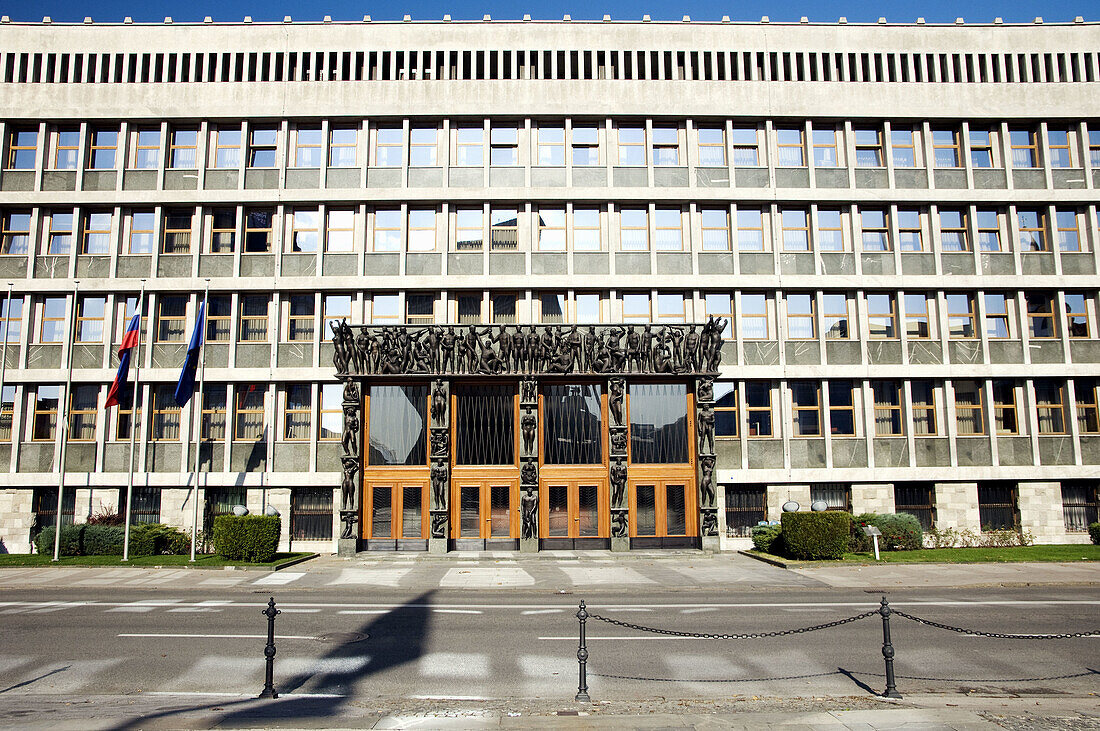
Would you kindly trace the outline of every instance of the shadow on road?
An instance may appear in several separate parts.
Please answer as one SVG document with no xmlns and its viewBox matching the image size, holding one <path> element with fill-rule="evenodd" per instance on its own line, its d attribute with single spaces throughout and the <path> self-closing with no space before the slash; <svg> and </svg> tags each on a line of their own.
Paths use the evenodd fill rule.
<svg viewBox="0 0 1100 731">
<path fill-rule="evenodd" d="M 69 665 L 54 669 L 39 676 L 16 684 L 0 690 L 0 694 L 23 687 L 30 685 L 38 681 L 51 676 L 55 674 L 69 670 L 73 666 Z"/>
<path fill-rule="evenodd" d="M 205 711 L 226 712 L 204 719 L 203 725 L 232 727 L 278 720 L 283 726 L 287 721 L 326 718 L 337 715 L 356 683 L 367 677 L 417 660 L 424 654 L 429 631 L 430 603 L 434 591 L 428 591 L 356 628 L 354 632 L 369 636 L 366 640 L 353 639 L 337 645 L 313 663 L 316 670 L 280 678 L 278 655 L 275 662 L 275 689 L 283 695 L 308 685 L 308 692 L 322 697 L 282 695 L 279 700 L 258 702 L 253 698 L 217 701 L 173 708 L 128 721 L 112 728 L 119 731 L 148 727 L 155 720 Z M 263 685 L 262 677 L 257 677 L 257 693 Z"/>
</svg>

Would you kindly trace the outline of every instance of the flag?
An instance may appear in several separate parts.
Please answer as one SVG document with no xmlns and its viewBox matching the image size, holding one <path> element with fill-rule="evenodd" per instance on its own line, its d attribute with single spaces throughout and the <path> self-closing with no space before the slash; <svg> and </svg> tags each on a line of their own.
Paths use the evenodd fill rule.
<svg viewBox="0 0 1100 731">
<path fill-rule="evenodd" d="M 184 406 L 190 399 L 194 391 L 194 383 L 203 341 L 205 310 L 205 301 L 200 304 L 194 330 L 188 348 L 184 365 L 181 372 L 178 384 L 175 391 L 175 400 L 180 407 Z"/>
<path fill-rule="evenodd" d="M 139 341 L 141 322 L 140 308 L 132 317 L 124 333 L 119 349 L 119 365 L 116 377 L 109 390 L 105 405 L 105 409 L 115 405 L 120 405 L 131 400 L 131 394 L 129 390 L 124 390 L 127 383 L 132 350 L 136 347 Z"/>
</svg>

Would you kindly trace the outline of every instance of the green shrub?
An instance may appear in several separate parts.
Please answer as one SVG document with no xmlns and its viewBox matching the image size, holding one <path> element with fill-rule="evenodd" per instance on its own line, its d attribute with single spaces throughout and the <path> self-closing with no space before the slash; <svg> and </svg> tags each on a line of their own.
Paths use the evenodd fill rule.
<svg viewBox="0 0 1100 731">
<path fill-rule="evenodd" d="M 182 555 L 190 552 L 190 535 L 178 528 L 159 523 L 133 525 L 130 534 L 130 554 L 135 556 L 156 555 Z"/>
<path fill-rule="evenodd" d="M 215 517 L 213 528 L 213 541 L 216 553 L 229 560 L 238 560 L 256 563 L 263 563 L 271 561 L 277 549 L 281 528 L 280 516 L 250 515 L 243 516 L 229 515 Z"/>
<path fill-rule="evenodd" d="M 782 529 L 780 525 L 760 525 L 752 527 L 751 536 L 755 548 L 762 552 L 777 555 L 781 555 L 783 551 Z"/>
<path fill-rule="evenodd" d="M 123 527 L 115 526 L 81 524 L 62 527 L 59 555 L 74 556 L 101 555 L 122 555 Z M 37 551 L 42 554 L 53 554 L 55 529 L 51 526 L 40 531 L 35 541 Z"/>
<path fill-rule="evenodd" d="M 1100 522 L 1093 522 L 1088 527 L 1088 531 L 1093 544 L 1100 545 Z"/>
<path fill-rule="evenodd" d="M 830 559 L 840 559 L 849 549 L 853 518 L 848 512 L 835 512 L 803 513 L 783 513 L 782 518 L 782 533 L 786 552 L 793 558 L 813 560 Z"/>
</svg>

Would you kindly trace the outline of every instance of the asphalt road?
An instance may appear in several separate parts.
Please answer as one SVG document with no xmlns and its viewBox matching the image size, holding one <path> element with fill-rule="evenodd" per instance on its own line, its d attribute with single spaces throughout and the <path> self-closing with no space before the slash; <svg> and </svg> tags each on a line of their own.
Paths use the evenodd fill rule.
<svg viewBox="0 0 1100 731">
<path fill-rule="evenodd" d="M 577 686 L 577 603 L 581 596 L 518 588 L 476 591 L 330 588 L 296 590 L 289 587 L 213 589 L 203 592 L 91 587 L 0 590 L 0 706 L 35 695 L 80 697 L 89 694 L 192 694 L 205 699 L 258 693 L 263 684 L 266 619 L 259 613 L 272 594 L 283 612 L 277 619 L 276 688 L 284 694 L 331 696 L 332 707 L 356 701 L 571 701 Z M 593 700 L 698 699 L 761 695 L 786 697 L 867 695 L 884 689 L 881 621 L 878 616 L 810 633 L 751 640 L 710 640 L 667 637 L 589 620 L 589 686 Z M 1079 696 L 1100 692 L 1100 637 L 1033 640 L 992 639 L 944 631 L 897 618 L 892 621 L 899 689 L 904 693 L 1068 694 Z M 851 589 L 655 592 L 627 589 L 583 592 L 591 613 L 648 626 L 709 633 L 764 632 L 798 628 L 850 617 L 877 607 L 879 595 Z M 892 592 L 891 604 L 914 615 L 978 630 L 1015 633 L 1061 633 L 1100 629 L 1100 589 L 1091 587 Z"/>
</svg>

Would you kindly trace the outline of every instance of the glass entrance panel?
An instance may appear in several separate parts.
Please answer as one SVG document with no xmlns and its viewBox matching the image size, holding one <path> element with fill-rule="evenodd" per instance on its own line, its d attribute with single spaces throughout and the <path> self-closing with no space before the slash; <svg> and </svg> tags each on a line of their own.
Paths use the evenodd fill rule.
<svg viewBox="0 0 1100 731">
<path fill-rule="evenodd" d="M 455 387 L 455 443 L 456 465 L 513 465 L 515 461 L 514 437 L 515 428 L 514 385 L 483 385 L 473 386 L 460 384 Z"/>
<path fill-rule="evenodd" d="M 379 538 L 385 538 L 392 537 L 392 488 L 388 486 L 374 486 L 372 490 L 372 511 L 371 515 L 372 537 Z"/>
<path fill-rule="evenodd" d="M 688 462 L 687 392 L 685 384 L 631 383 L 629 389 L 630 454 L 632 464 L 667 464 Z"/>
<path fill-rule="evenodd" d="M 509 537 L 511 524 L 510 486 L 506 485 L 492 485 L 490 489 L 490 537 Z"/>
<path fill-rule="evenodd" d="M 404 487 L 402 493 L 402 525 L 401 536 L 407 538 L 422 538 L 422 502 L 423 488 L 418 487 Z"/>
<path fill-rule="evenodd" d="M 602 460 L 602 435 L 603 431 L 601 397 L 601 386 L 593 384 L 547 384 L 543 391 L 544 437 L 544 458 L 546 464 L 600 464 Z"/>
<path fill-rule="evenodd" d="M 637 485 L 635 490 L 636 494 L 636 511 L 635 515 L 636 525 L 636 535 L 641 536 L 656 536 L 656 508 L 655 485 Z"/>
<path fill-rule="evenodd" d="M 398 386 L 374 386 L 370 388 L 368 445 L 368 465 L 381 465 L 423 466 L 427 464 L 426 432 L 428 389 L 427 385 L 402 385 Z"/>
<path fill-rule="evenodd" d="M 553 537 L 569 537 L 568 485 L 550 485 L 548 489 L 548 536 Z"/>
<path fill-rule="evenodd" d="M 598 509 L 598 491 L 596 485 L 578 485 L 578 537 L 591 537 L 598 536 L 599 532 Z"/>
<path fill-rule="evenodd" d="M 686 518 L 685 485 L 679 484 L 666 484 L 665 488 L 666 500 L 666 535 L 686 535 Z"/>
<path fill-rule="evenodd" d="M 480 485 L 462 485 L 460 491 L 460 537 L 467 538 L 481 538 L 480 492 Z"/>
</svg>

